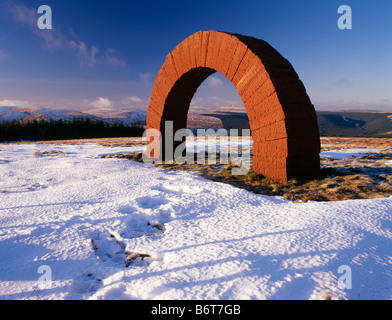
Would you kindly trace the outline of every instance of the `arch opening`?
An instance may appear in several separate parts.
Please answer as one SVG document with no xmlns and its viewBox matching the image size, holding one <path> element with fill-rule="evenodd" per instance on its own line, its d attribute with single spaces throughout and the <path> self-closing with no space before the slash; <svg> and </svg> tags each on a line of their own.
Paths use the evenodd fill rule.
<svg viewBox="0 0 392 320">
<path fill-rule="evenodd" d="M 162 118 L 160 130 L 164 132 L 164 125 L 165 121 L 173 121 L 175 131 L 179 129 L 186 128 L 188 113 L 192 99 L 200 85 L 211 75 L 215 73 L 216 71 L 210 68 L 201 67 L 190 70 L 179 78 L 168 95 L 164 105 L 164 110 L 162 114 Z"/>
</svg>

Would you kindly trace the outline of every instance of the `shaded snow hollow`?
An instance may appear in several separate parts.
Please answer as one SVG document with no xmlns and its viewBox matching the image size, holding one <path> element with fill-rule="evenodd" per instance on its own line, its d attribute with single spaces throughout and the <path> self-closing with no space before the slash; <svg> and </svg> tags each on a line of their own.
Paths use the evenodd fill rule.
<svg viewBox="0 0 392 320">
<path fill-rule="evenodd" d="M 100 158 L 100 154 L 133 151 L 132 147 L 112 148 L 89 144 L 55 146 L 62 152 L 36 153 L 56 148 L 50 145 L 0 145 L 0 299 L 325 299 L 392 299 L 392 198 L 333 202 L 318 202 L 296 203 L 281 198 L 256 194 L 229 185 L 206 180 L 195 173 L 179 171 L 168 172 L 150 165 L 120 159 Z M 338 288 L 338 279 L 343 275 L 337 272 L 341 265 L 349 266 L 352 273 L 352 288 Z M 39 266 L 50 266 L 52 281 L 50 288 L 40 288 L 38 280 L 43 275 L 38 272 Z M 131 253 L 147 254 L 151 257 L 128 259 Z"/>
</svg>

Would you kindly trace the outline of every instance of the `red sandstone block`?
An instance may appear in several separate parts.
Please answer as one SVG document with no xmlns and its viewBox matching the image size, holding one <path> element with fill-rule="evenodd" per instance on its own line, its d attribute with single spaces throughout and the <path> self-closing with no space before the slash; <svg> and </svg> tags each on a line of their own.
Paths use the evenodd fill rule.
<svg viewBox="0 0 392 320">
<path fill-rule="evenodd" d="M 256 91 L 245 101 L 251 105 L 256 105 L 261 104 L 272 95 L 276 92 L 275 88 L 273 84 L 270 80 L 267 80 L 259 87 L 256 90 Z"/>
<path fill-rule="evenodd" d="M 191 68 L 193 69 L 197 68 L 196 51 L 196 50 L 195 46 L 193 42 L 189 41 L 188 44 L 189 55 L 190 63 Z"/>
<path fill-rule="evenodd" d="M 208 48 L 206 58 L 206 66 L 213 68 L 215 68 L 217 64 L 217 59 L 219 52 L 222 39 L 219 32 L 215 31 L 210 31 L 209 35 L 208 44 Z"/>
<path fill-rule="evenodd" d="M 185 41 L 187 42 L 189 53 L 189 60 L 191 64 L 192 68 L 197 68 L 197 64 L 198 44 L 197 37 L 194 33 L 192 36 L 188 37 Z"/>
<path fill-rule="evenodd" d="M 154 86 L 150 98 L 150 106 L 156 110 L 158 112 L 162 112 L 159 110 L 163 110 L 164 105 L 165 101 L 165 96 L 166 98 L 167 94 L 163 94 L 161 89 L 158 89 L 157 86 Z"/>
<path fill-rule="evenodd" d="M 217 55 L 215 61 L 215 69 L 224 75 L 226 75 L 228 69 L 230 64 L 228 57 L 230 50 L 233 50 L 233 41 L 238 41 L 237 39 L 233 39 L 233 37 L 229 34 L 223 32 L 219 32 L 220 42 L 219 50 L 217 51 Z"/>
<path fill-rule="evenodd" d="M 258 88 L 262 86 L 265 82 L 269 80 L 269 76 L 261 62 L 253 64 L 251 67 L 243 76 L 236 86 L 239 94 L 245 102 L 256 92 Z"/>
<path fill-rule="evenodd" d="M 200 61 L 200 54 L 201 50 L 203 33 L 205 31 L 199 31 L 195 33 L 190 40 L 193 44 L 195 51 L 196 67 L 200 67 L 201 66 Z"/>
<path fill-rule="evenodd" d="M 226 76 L 229 81 L 232 81 L 235 74 L 236 74 L 237 70 L 241 63 L 248 49 L 243 43 L 239 42 L 236 48 L 234 55 L 230 57 L 228 57 L 228 60 L 231 60 Z"/>
<path fill-rule="evenodd" d="M 157 112 L 162 109 L 163 109 L 164 101 L 164 100 L 158 89 L 155 87 L 154 87 L 151 94 L 150 99 L 150 107 L 155 109 Z"/>
<path fill-rule="evenodd" d="M 305 119 L 304 117 L 307 115 L 301 114 L 301 112 L 297 112 L 296 108 L 290 109 L 290 112 L 285 111 L 282 107 L 279 102 L 274 103 L 276 104 L 271 104 L 266 108 L 264 113 L 257 116 L 256 117 L 256 118 L 260 118 L 263 120 L 258 122 L 259 126 L 256 125 L 252 128 L 256 129 L 262 126 L 270 125 L 283 119 L 293 119 L 294 121 Z M 307 117 L 306 119 L 311 120 L 313 121 L 314 119 L 310 117 Z M 274 97 L 274 95 L 273 94 L 270 98 Z"/>
<path fill-rule="evenodd" d="M 276 121 L 272 121 L 272 120 L 262 116 L 258 116 L 254 118 L 253 117 L 251 121 L 250 119 L 250 125 L 252 132 L 254 131 L 272 124 L 284 119 L 284 115 L 281 115 L 279 119 Z"/>
<path fill-rule="evenodd" d="M 285 112 L 284 114 L 283 110 L 278 102 L 276 102 L 275 106 L 269 106 L 267 107 L 271 109 L 266 109 L 265 112 L 258 114 L 254 117 L 256 121 L 252 125 L 252 129 L 256 130 L 264 126 L 270 125 L 285 119 L 286 117 Z M 273 108 L 275 110 L 273 111 L 268 111 Z"/>
<path fill-rule="evenodd" d="M 289 178 L 305 178 L 313 176 L 319 172 L 320 168 L 320 161 L 318 156 L 292 157 L 285 158 L 267 157 L 260 157 L 262 156 L 254 158 L 253 170 L 265 176 L 269 177 L 278 182 L 282 183 L 286 182 Z"/>
<path fill-rule="evenodd" d="M 171 88 L 175 83 L 177 80 L 176 76 L 174 76 L 166 64 L 164 64 L 161 68 L 159 72 L 155 81 L 156 86 L 158 89 L 160 94 L 165 98 L 169 91 L 170 93 Z M 169 73 L 166 71 L 169 70 Z"/>
<path fill-rule="evenodd" d="M 256 172 L 261 174 L 274 180 L 282 183 L 286 182 L 288 178 L 287 174 L 286 165 L 286 158 L 284 157 L 257 156 L 258 157 L 253 157 L 253 170 Z"/>
<path fill-rule="evenodd" d="M 253 65 L 257 64 L 261 64 L 261 63 L 257 56 L 255 56 L 251 50 L 247 49 L 247 50 L 235 74 L 232 81 L 235 86 L 237 86 L 238 82 L 247 74 Z"/>
<path fill-rule="evenodd" d="M 162 118 L 162 116 L 156 113 L 153 109 L 149 108 L 147 114 L 147 118 L 146 123 L 148 128 L 154 128 L 160 130 L 161 116 Z"/>
<path fill-rule="evenodd" d="M 225 77 L 227 77 L 229 68 L 230 68 L 232 61 L 232 57 L 234 54 L 239 43 L 238 39 L 230 35 L 228 35 L 223 38 L 227 39 L 221 44 L 221 48 L 218 59 L 219 63 L 217 69 L 218 67 L 218 71 L 222 73 Z"/>
<path fill-rule="evenodd" d="M 246 101 L 247 108 L 252 111 L 252 116 L 256 116 L 256 114 L 266 114 L 271 110 L 275 110 L 279 113 L 280 103 L 277 93 L 275 92 L 265 97 L 266 93 L 267 92 L 260 92 L 260 89 L 259 92 L 254 94 L 251 98 Z"/>
<path fill-rule="evenodd" d="M 182 42 L 172 51 L 172 55 L 176 69 L 178 74 L 181 75 L 185 73 L 190 70 L 190 68 L 189 53 L 185 47 L 185 46 L 184 42 Z"/>
<path fill-rule="evenodd" d="M 169 53 L 165 61 L 164 66 L 166 73 L 170 80 L 175 82 L 181 75 L 177 72 L 177 68 L 176 68 L 172 54 L 173 53 Z"/>
<path fill-rule="evenodd" d="M 236 70 L 235 71 L 232 76 L 232 83 L 236 86 L 238 82 L 244 75 L 244 74 L 248 72 L 250 67 L 250 60 L 255 57 L 254 56 L 252 52 L 247 47 L 246 50 L 241 59 Z"/>
<path fill-rule="evenodd" d="M 320 151 L 320 141 L 319 136 L 298 137 L 292 138 L 284 138 L 276 140 L 265 141 L 263 136 L 263 132 L 259 132 L 257 135 L 260 137 L 257 143 L 254 142 L 254 149 L 256 153 L 271 156 L 303 156 L 318 155 Z M 252 130 L 252 137 L 254 133 Z"/>
<path fill-rule="evenodd" d="M 285 157 L 289 156 L 288 147 L 289 149 L 287 139 L 283 138 L 282 139 L 276 140 L 266 141 L 262 141 L 259 149 L 262 154 L 270 156 L 279 157 Z"/>
<path fill-rule="evenodd" d="M 153 118 L 159 118 L 157 119 L 161 118 L 163 113 L 161 111 L 163 110 L 157 110 L 155 109 L 153 104 L 150 104 L 147 112 L 147 116 Z"/>
<path fill-rule="evenodd" d="M 154 86 L 156 85 L 160 93 L 165 94 L 170 90 L 177 80 L 177 78 L 172 75 L 167 73 L 168 69 L 166 65 L 163 65 L 160 70 L 157 76 L 155 81 Z"/>
<path fill-rule="evenodd" d="M 282 183 L 286 182 L 289 178 L 306 178 L 312 176 L 318 173 L 320 169 L 320 161 L 318 156 L 307 156 L 303 157 L 290 157 L 286 158 L 264 157 L 257 158 L 253 166 L 253 170 Z"/>
<path fill-rule="evenodd" d="M 254 119 L 256 121 L 251 125 L 252 130 L 261 130 L 266 140 L 271 140 L 283 138 L 288 137 L 299 137 L 314 136 L 319 134 L 317 122 L 312 118 L 307 118 L 287 119 L 284 114 L 280 110 L 279 114 L 275 113 L 270 113 L 264 114 L 264 117 L 260 118 L 260 121 L 257 121 L 258 118 Z"/>
<path fill-rule="evenodd" d="M 206 65 L 206 58 L 208 47 L 209 31 L 202 31 L 197 33 L 197 55 L 196 57 L 197 67 L 205 67 Z"/>
<path fill-rule="evenodd" d="M 286 123 L 284 119 L 277 122 L 263 126 L 257 129 L 261 135 L 262 135 L 263 139 L 268 141 L 273 140 L 282 139 L 287 137 L 287 134 Z"/>
<path fill-rule="evenodd" d="M 163 66 L 162 66 L 157 75 L 153 86 L 153 93 L 154 91 L 154 90 L 158 90 L 158 93 L 162 92 L 161 91 L 162 83 L 168 82 L 167 81 L 167 77 Z"/>
<path fill-rule="evenodd" d="M 152 109 L 156 114 L 161 115 L 163 114 L 163 110 L 164 104 L 162 102 L 158 102 L 154 101 L 153 96 L 153 94 L 150 99 L 149 105 L 149 109 Z"/>
</svg>

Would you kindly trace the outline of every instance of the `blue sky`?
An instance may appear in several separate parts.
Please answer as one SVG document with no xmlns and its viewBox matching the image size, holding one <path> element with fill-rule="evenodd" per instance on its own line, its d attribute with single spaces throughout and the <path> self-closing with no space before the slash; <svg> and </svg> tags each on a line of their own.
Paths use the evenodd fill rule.
<svg viewBox="0 0 392 320">
<path fill-rule="evenodd" d="M 99 107 L 124 109 L 128 107 L 147 108 L 154 80 L 167 54 L 186 37 L 200 30 L 217 30 L 239 33 L 263 39 L 269 43 L 291 62 L 303 82 L 316 109 L 363 109 L 392 110 L 392 0 L 369 0 L 337 1 L 333 0 L 217 1 L 147 1 L 69 0 L 23 1 L 3 0 L 0 5 L 0 105 L 36 106 L 85 109 Z M 202 84 L 192 101 L 192 105 L 208 105 L 241 104 L 241 100 L 232 84 L 217 72 Z M 36 23 L 40 15 L 36 10 L 44 3 L 52 8 L 53 30 L 39 30 Z M 344 4 L 352 8 L 352 30 L 340 30 L 337 25 L 338 17 L 338 7 Z"/>
</svg>

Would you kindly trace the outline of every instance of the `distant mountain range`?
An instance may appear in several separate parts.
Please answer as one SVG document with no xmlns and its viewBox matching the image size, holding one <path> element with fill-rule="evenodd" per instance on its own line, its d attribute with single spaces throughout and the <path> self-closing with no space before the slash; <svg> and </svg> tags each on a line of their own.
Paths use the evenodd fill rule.
<svg viewBox="0 0 392 320">
<path fill-rule="evenodd" d="M 317 112 L 319 127 L 321 135 L 340 136 L 392 136 L 392 112 L 355 112 L 346 111 L 344 112 L 330 112 L 324 111 L 322 112 Z"/>
<path fill-rule="evenodd" d="M 37 120 L 38 121 L 62 120 L 66 121 L 70 121 L 76 118 L 87 118 L 96 121 L 102 121 L 108 123 L 120 123 L 126 125 L 133 125 L 135 124 L 144 125 L 146 121 L 146 111 L 125 111 L 102 109 L 93 109 L 81 112 L 82 111 L 70 110 L 63 110 L 47 108 L 28 108 L 6 107 L 0 107 L 0 123 L 6 122 L 17 121 L 24 122 Z"/>
<path fill-rule="evenodd" d="M 323 136 L 392 136 L 392 112 L 358 111 L 317 111 L 320 134 Z M 60 120 L 69 121 L 75 118 L 87 118 L 97 121 L 102 121 L 108 123 L 120 123 L 126 125 L 146 125 L 146 111 L 119 110 L 103 109 L 94 109 L 82 111 L 72 110 L 62 110 L 46 108 L 37 108 L 0 107 L 0 123 L 8 121 L 19 121 L 24 122 L 36 120 L 39 121 Z M 192 107 L 188 117 L 187 128 L 201 128 L 250 129 L 248 117 L 243 107 L 233 106 L 229 105 L 215 108 L 199 107 Z"/>
<path fill-rule="evenodd" d="M 323 136 L 388 136 L 392 137 L 392 112 L 356 111 L 345 111 L 341 112 L 333 111 L 318 111 L 317 114 L 320 134 Z M 222 121 L 223 128 L 230 129 L 248 129 L 250 128 L 247 114 L 243 112 L 224 112 L 220 113 L 204 114 L 210 116 L 218 118 Z"/>
<path fill-rule="evenodd" d="M 124 125 L 145 125 L 147 112 L 145 111 L 120 110 L 104 109 L 97 108 L 84 111 L 70 110 L 65 110 L 46 108 L 41 108 L 37 107 L 31 108 L 5 107 L 0 107 L 0 123 L 16 121 L 24 122 L 33 121 L 44 121 L 57 120 L 70 121 L 76 118 L 87 118 L 94 121 L 102 121 L 108 123 L 120 123 Z M 190 128 L 222 128 L 222 121 L 217 117 L 201 115 L 197 112 L 190 112 L 187 125 Z"/>
</svg>

